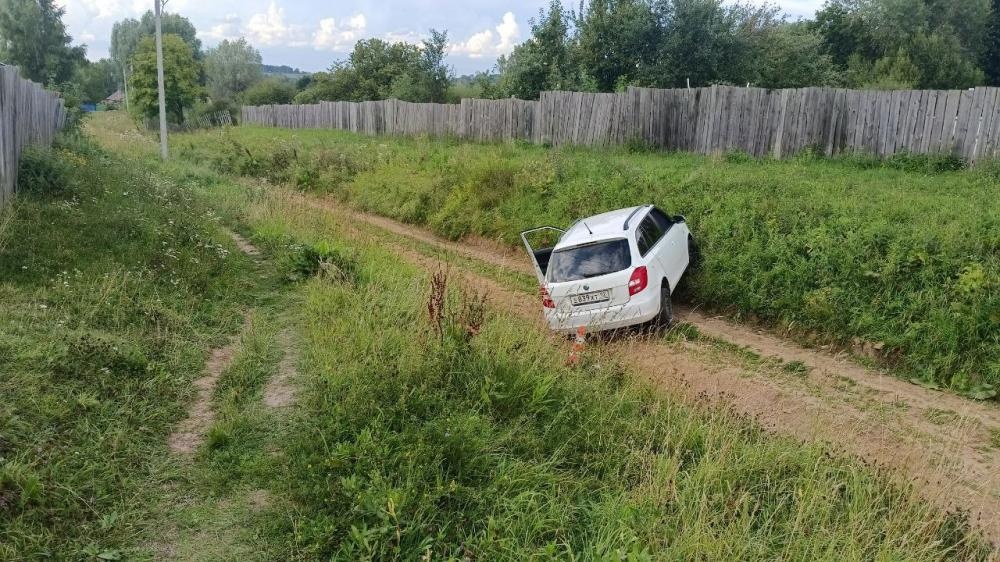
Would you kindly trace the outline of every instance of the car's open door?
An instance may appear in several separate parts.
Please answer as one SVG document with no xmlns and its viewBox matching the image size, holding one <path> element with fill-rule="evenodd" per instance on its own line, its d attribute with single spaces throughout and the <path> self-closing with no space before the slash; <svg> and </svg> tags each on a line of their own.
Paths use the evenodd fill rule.
<svg viewBox="0 0 1000 562">
<path fill-rule="evenodd" d="M 565 231 L 561 229 L 549 226 L 544 226 L 522 232 L 520 236 L 531 259 L 541 287 L 545 287 L 545 279 L 548 265 L 553 249 Z"/>
</svg>

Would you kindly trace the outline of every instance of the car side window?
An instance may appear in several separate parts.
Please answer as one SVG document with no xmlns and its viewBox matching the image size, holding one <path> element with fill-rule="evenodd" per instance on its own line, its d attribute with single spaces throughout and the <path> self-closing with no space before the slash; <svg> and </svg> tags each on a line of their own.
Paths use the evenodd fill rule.
<svg viewBox="0 0 1000 562">
<path fill-rule="evenodd" d="M 645 256 L 648 252 L 662 237 L 664 232 L 652 217 L 646 216 L 637 229 L 637 245 L 641 256 Z"/>
<path fill-rule="evenodd" d="M 674 221 L 665 214 L 664 212 L 657 208 L 653 208 L 650 212 L 649 215 L 656 223 L 663 233 L 667 232 L 673 225 Z"/>
</svg>

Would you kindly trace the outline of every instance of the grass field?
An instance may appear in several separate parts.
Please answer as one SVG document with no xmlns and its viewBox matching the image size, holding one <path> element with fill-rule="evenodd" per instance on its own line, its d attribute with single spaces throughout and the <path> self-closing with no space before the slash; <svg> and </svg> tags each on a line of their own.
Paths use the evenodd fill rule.
<svg viewBox="0 0 1000 562">
<path fill-rule="evenodd" d="M 160 479 L 170 472 L 164 460 L 169 426 L 184 414 L 191 381 L 201 371 L 207 348 L 240 325 L 241 311 L 258 280 L 249 274 L 249 261 L 233 252 L 208 208 L 195 202 L 190 194 L 140 169 L 125 166 L 80 139 L 64 139 L 54 151 L 29 152 L 22 158 L 21 193 L 0 224 L 0 427 L 0 560 L 81 559 L 135 545 L 160 490 Z"/>
<path fill-rule="evenodd" d="M 152 559 L 167 551 L 182 560 L 278 560 L 472 558 L 674 559 L 977 560 L 990 553 L 959 517 L 938 512 L 889 475 L 817 445 L 803 445 L 771 435 L 752 422 L 717 409 L 686 406 L 645 385 L 612 361 L 566 367 L 560 349 L 520 319 L 483 307 L 452 279 L 429 318 L 429 273 L 407 264 L 375 240 L 348 236 L 350 226 L 266 186 L 251 190 L 197 164 L 158 164 L 149 141 L 97 123 L 90 129 L 123 155 L 113 158 L 77 141 L 31 158 L 26 168 L 33 171 L 0 239 L 0 346 L 15 360 L 0 364 L 0 383 L 4 392 L 0 492 L 0 559 Z M 191 386 L 210 347 L 222 344 L 251 306 L 254 311 L 232 364 L 222 375 L 212 398 L 216 421 L 193 459 L 179 463 L 164 442 L 191 398 Z M 294 342 L 299 393 L 295 407 L 277 413 L 261 405 L 262 390 L 289 349 L 284 333 Z M 264 251 L 258 266 L 229 246 L 220 225 L 238 229 Z"/>
<path fill-rule="evenodd" d="M 365 210 L 428 227 L 453 239 L 477 234 L 516 246 L 519 230 L 543 224 L 566 225 L 580 216 L 648 201 L 687 217 L 706 259 L 681 291 L 684 299 L 752 321 L 769 323 L 816 344 L 832 343 L 872 355 L 898 373 L 930 386 L 945 386 L 978 398 L 993 396 L 1000 382 L 1000 179 L 996 164 L 973 170 L 953 170 L 954 162 L 945 158 L 898 157 L 884 164 L 860 156 L 832 161 L 806 156 L 788 162 L 758 161 L 736 154 L 717 158 L 623 150 L 555 149 L 524 145 L 483 145 L 441 140 L 364 137 L 336 131 L 271 129 L 249 127 L 174 136 L 174 154 L 224 173 L 258 177 L 333 196 Z"/>
</svg>

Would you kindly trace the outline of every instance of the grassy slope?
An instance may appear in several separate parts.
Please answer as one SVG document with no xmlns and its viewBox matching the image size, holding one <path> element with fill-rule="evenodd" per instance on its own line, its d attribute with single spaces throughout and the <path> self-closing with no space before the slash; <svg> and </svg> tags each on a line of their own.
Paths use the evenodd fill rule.
<svg viewBox="0 0 1000 562">
<path fill-rule="evenodd" d="M 480 334 L 469 341 L 463 334 L 463 322 L 445 323 L 447 335 L 441 344 L 426 321 L 427 276 L 377 247 L 377 242 L 349 241 L 338 234 L 343 227 L 325 215 L 264 191 L 247 192 L 222 183 L 210 187 L 220 205 L 246 222 L 258 244 L 277 254 L 301 243 L 339 256 L 338 263 L 354 263 L 350 283 L 316 279 L 305 284 L 300 315 L 305 389 L 294 423 L 281 447 L 287 470 L 270 483 L 273 495 L 293 499 L 295 511 L 267 513 L 251 525 L 287 533 L 290 550 L 305 559 L 416 558 L 430 550 L 435 558 L 472 554 L 481 559 L 519 559 L 572 554 L 585 559 L 644 553 L 655 556 L 760 559 L 782 554 L 792 559 L 836 559 L 976 557 L 975 550 L 949 550 L 955 527 L 903 492 L 855 463 L 832 457 L 820 447 L 805 447 L 767 435 L 752 423 L 717 412 L 696 412 L 634 384 L 616 365 L 591 365 L 567 370 L 558 351 L 517 318 L 490 314 Z M 450 303 L 459 318 L 462 298 L 456 291 Z M 241 450 L 241 443 L 228 441 L 223 450 Z"/>
<path fill-rule="evenodd" d="M 430 551 L 435 558 L 470 554 L 480 559 L 522 559 L 532 557 L 612 558 L 632 554 L 684 559 L 700 554 L 713 558 L 867 559 L 960 559 L 981 556 L 958 526 L 864 466 L 831 455 L 820 446 L 803 446 L 769 436 L 753 424 L 717 411 L 694 411 L 635 383 L 617 366 L 589 364 L 574 370 L 562 365 L 562 350 L 535 335 L 523 320 L 489 313 L 479 335 L 465 337 L 460 292 L 453 289 L 450 302 L 459 320 L 445 323 L 447 336 L 439 340 L 427 322 L 427 277 L 378 246 L 378 241 L 344 238 L 343 227 L 327 214 L 301 206 L 266 188 L 247 190 L 196 165 L 175 163 L 163 169 L 183 185 L 212 200 L 224 217 L 238 222 L 274 262 L 302 264 L 308 247 L 335 257 L 350 281 L 314 277 L 295 291 L 298 305 L 288 311 L 301 344 L 302 395 L 284 429 L 254 407 L 263 375 L 276 359 L 265 329 L 262 343 L 248 346 L 217 394 L 224 413 L 199 461 L 207 465 L 214 493 L 265 485 L 273 497 L 287 499 L 258 512 L 239 513 L 235 525 L 276 553 L 299 559 L 416 558 Z M 180 551 L 202 552 L 213 547 L 196 533 Z M 217 520 L 219 502 L 186 515 Z"/>
<path fill-rule="evenodd" d="M 159 480 L 167 473 L 165 440 L 171 424 L 184 415 L 191 380 L 200 374 L 208 347 L 236 329 L 251 285 L 248 260 L 232 251 L 208 210 L 160 179 L 113 161 L 84 143 L 69 141 L 56 151 L 27 154 L 22 164 L 21 189 L 0 244 L 0 433 L 0 559 L 22 560 L 45 556 L 61 559 L 76 559 L 133 545 L 160 489 Z"/>
<path fill-rule="evenodd" d="M 875 167 L 863 160 L 827 161 L 807 158 L 786 162 L 573 149 L 553 150 L 535 146 L 458 144 L 454 142 L 363 137 L 332 131 L 243 128 L 174 137 L 174 152 L 193 161 L 211 164 L 216 170 L 296 183 L 302 188 L 330 192 L 366 210 L 420 224 L 454 238 L 475 233 L 516 245 L 519 230 L 541 224 L 565 225 L 579 216 L 647 201 L 687 216 L 704 251 L 704 265 L 687 286 L 692 302 L 781 324 L 820 341 L 832 339 L 849 345 L 854 337 L 884 346 L 884 361 L 930 383 L 948 385 L 963 392 L 1000 384 L 1000 297 L 1000 185 L 992 171 L 924 172 Z M 919 168 L 924 162 L 895 162 Z"/>
</svg>

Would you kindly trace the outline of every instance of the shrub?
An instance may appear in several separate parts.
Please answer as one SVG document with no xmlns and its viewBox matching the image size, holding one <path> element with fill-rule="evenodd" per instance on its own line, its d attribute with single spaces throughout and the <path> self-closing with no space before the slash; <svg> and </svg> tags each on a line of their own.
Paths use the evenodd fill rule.
<svg viewBox="0 0 1000 562">
<path fill-rule="evenodd" d="M 267 78 L 255 84 L 242 93 L 239 98 L 242 105 L 247 105 L 252 106 L 273 104 L 278 105 L 291 103 L 296 93 L 295 85 L 289 81 L 281 78 Z"/>
<path fill-rule="evenodd" d="M 751 315 L 802 334 L 819 333 L 824 341 L 847 345 L 854 338 L 882 345 L 884 362 L 904 372 L 964 391 L 1000 382 L 1000 351 L 990 333 L 997 313 L 994 300 L 980 292 L 966 296 L 955 284 L 966 267 L 979 263 L 987 280 L 997 279 L 999 264 L 995 253 L 996 163 L 986 162 L 967 172 L 953 156 L 902 155 L 883 161 L 865 153 L 827 157 L 809 150 L 790 162 L 731 155 L 722 158 L 613 150 L 457 143 L 452 140 L 377 139 L 331 131 L 238 129 L 232 135 L 263 155 L 279 145 L 298 149 L 298 163 L 333 159 L 336 154 L 358 155 L 362 168 L 345 167 L 343 175 L 331 164 L 308 164 L 335 175 L 338 195 L 363 210 L 426 226 L 450 239 L 475 234 L 517 245 L 519 231 L 543 224 L 565 226 L 580 217 L 647 201 L 686 217 L 702 250 L 702 265 L 689 276 L 687 296 L 697 304 L 740 315 Z M 302 188 L 324 187 L 323 173 L 308 168 L 302 176 Z M 216 136 L 204 135 L 197 140 L 208 154 L 219 146 Z"/>
<path fill-rule="evenodd" d="M 295 281 L 299 281 L 318 276 L 338 282 L 351 283 L 356 280 L 358 273 L 357 261 L 354 257 L 346 255 L 326 245 L 292 245 L 288 259 L 289 279 Z"/>
<path fill-rule="evenodd" d="M 18 190 L 23 192 L 52 196 L 63 195 L 70 189 L 72 174 L 72 163 L 76 156 L 67 152 L 60 157 L 56 156 L 51 149 L 37 148 L 28 148 L 22 153 L 18 168 Z"/>
</svg>

